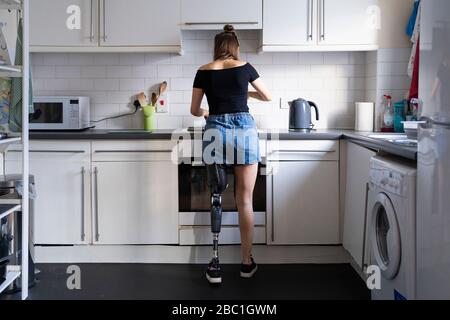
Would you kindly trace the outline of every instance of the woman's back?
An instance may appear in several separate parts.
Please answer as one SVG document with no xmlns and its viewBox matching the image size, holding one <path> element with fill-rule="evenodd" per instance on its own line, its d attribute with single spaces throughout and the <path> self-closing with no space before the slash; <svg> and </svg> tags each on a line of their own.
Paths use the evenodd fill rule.
<svg viewBox="0 0 450 320">
<path fill-rule="evenodd" d="M 207 98 L 209 107 L 209 114 L 216 114 L 235 113 L 242 112 L 248 112 L 247 97 L 248 99 L 248 84 L 256 80 L 259 76 L 256 70 L 248 63 L 237 60 L 217 60 L 201 67 L 197 72 L 194 83 L 194 87 L 203 90 Z"/>
</svg>

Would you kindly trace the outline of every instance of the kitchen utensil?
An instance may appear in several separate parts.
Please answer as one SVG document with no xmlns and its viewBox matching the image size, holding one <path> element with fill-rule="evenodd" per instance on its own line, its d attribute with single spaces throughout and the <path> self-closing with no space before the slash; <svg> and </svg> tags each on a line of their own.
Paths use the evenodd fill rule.
<svg viewBox="0 0 450 320">
<path fill-rule="evenodd" d="M 319 111 L 317 106 L 314 102 L 308 101 L 300 98 L 289 103 L 290 108 L 289 111 L 289 130 L 311 130 L 314 126 L 311 119 L 311 108 L 314 108 L 316 113 L 316 120 L 319 121 Z"/>
<path fill-rule="evenodd" d="M 166 90 L 167 88 L 167 82 L 165 81 L 161 83 L 159 87 L 158 99 Z"/>
<path fill-rule="evenodd" d="M 158 95 L 157 97 L 156 93 L 153 92 L 151 98 L 151 105 L 154 106 L 156 105 L 158 99 Z"/>
<path fill-rule="evenodd" d="M 145 94 L 142 92 L 138 94 L 137 98 L 141 106 L 142 107 L 147 105 L 148 104 L 146 98 Z"/>
<path fill-rule="evenodd" d="M 355 130 L 358 131 L 373 131 L 374 127 L 374 103 L 370 102 L 359 102 L 355 103 Z"/>
</svg>

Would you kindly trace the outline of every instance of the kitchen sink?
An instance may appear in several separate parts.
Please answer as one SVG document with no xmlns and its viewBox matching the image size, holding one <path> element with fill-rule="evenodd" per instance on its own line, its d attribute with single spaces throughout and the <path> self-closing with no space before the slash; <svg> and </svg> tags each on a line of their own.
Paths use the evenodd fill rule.
<svg viewBox="0 0 450 320">
<path fill-rule="evenodd" d="M 367 136 L 371 138 L 387 141 L 398 145 L 400 145 L 410 147 L 417 147 L 417 140 L 409 139 L 408 139 L 407 135 L 403 134 L 374 134 Z"/>
</svg>

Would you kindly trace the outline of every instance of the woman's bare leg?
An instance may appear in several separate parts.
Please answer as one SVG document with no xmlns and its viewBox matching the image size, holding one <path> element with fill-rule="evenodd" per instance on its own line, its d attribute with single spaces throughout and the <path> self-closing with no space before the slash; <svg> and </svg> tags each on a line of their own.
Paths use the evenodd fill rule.
<svg viewBox="0 0 450 320">
<path fill-rule="evenodd" d="M 258 164 L 249 165 L 235 166 L 234 170 L 236 182 L 235 197 L 237 206 L 239 213 L 239 219 L 241 239 L 242 261 L 245 264 L 251 264 L 251 258 L 254 226 L 253 207 L 253 192 L 256 181 L 258 169 Z"/>
</svg>

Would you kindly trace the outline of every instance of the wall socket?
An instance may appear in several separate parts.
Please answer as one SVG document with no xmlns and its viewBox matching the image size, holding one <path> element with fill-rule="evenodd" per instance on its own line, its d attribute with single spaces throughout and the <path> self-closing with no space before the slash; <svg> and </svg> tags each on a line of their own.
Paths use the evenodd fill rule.
<svg viewBox="0 0 450 320">
<path fill-rule="evenodd" d="M 282 97 L 280 97 L 279 102 L 279 108 L 282 109 L 289 109 L 289 105 L 287 99 L 285 99 Z"/>
<path fill-rule="evenodd" d="M 168 96 L 166 92 L 159 97 L 156 106 L 156 112 L 159 113 L 168 113 Z"/>
</svg>

